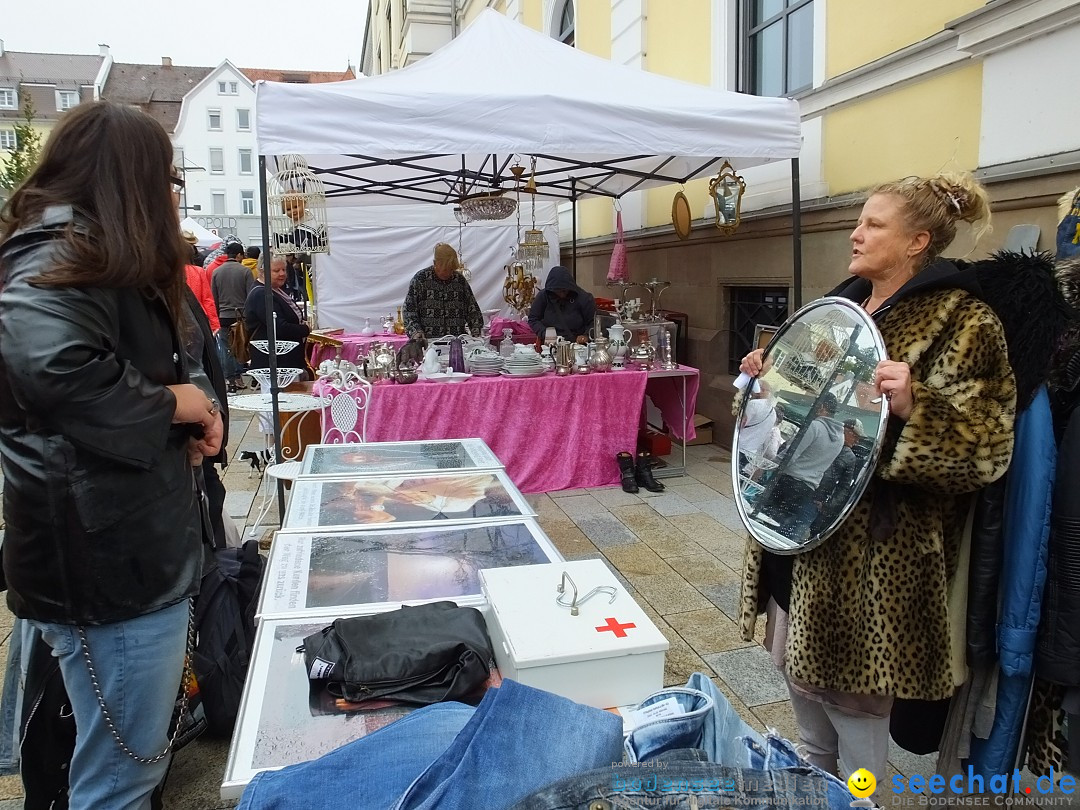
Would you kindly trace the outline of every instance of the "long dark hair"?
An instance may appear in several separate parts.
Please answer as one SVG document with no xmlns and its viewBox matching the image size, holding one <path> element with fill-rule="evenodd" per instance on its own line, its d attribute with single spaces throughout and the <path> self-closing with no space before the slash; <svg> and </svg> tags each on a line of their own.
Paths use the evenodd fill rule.
<svg viewBox="0 0 1080 810">
<path fill-rule="evenodd" d="M 132 287 L 163 294 L 175 321 L 179 324 L 185 280 L 184 267 L 191 250 L 180 234 L 177 207 L 172 195 L 173 148 L 167 133 L 154 119 L 136 108 L 109 102 L 82 103 L 65 115 L 48 139 L 38 166 L 14 193 L 0 216 L 3 230 L 0 241 L 6 241 L 16 230 L 33 224 L 50 205 L 70 205 L 86 224 L 88 234 L 69 227 L 59 261 L 34 280 L 41 285 L 56 286 Z"/>
</svg>

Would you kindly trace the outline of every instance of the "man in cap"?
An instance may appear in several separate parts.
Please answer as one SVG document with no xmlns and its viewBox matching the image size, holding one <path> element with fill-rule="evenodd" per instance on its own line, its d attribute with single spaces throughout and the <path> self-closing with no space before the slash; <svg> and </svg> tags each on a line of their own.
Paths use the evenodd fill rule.
<svg viewBox="0 0 1080 810">
<path fill-rule="evenodd" d="M 866 434 L 859 420 L 854 418 L 843 421 L 843 446 L 836 458 L 823 475 L 815 495 L 815 501 L 820 511 L 811 527 L 811 534 L 823 531 L 831 525 L 846 504 L 854 487 L 856 478 L 862 462 L 853 449 Z"/>
<path fill-rule="evenodd" d="M 469 283 L 458 271 L 460 266 L 456 251 L 448 244 L 440 243 L 435 246 L 433 264 L 416 273 L 410 282 L 403 309 L 403 317 L 407 334 L 411 337 L 425 337 L 435 339 L 448 335 L 479 334 L 483 326 L 483 317 Z"/>
</svg>

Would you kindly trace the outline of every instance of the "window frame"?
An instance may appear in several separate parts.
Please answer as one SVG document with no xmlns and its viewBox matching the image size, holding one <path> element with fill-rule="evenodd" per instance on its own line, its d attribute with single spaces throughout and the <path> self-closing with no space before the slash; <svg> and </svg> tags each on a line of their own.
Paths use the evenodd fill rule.
<svg viewBox="0 0 1080 810">
<path fill-rule="evenodd" d="M 227 216 L 227 192 L 222 189 L 211 189 L 210 192 L 210 216 Z M 215 210 L 215 203 L 218 197 L 221 201 L 221 211 Z"/>
<path fill-rule="evenodd" d="M 241 189 L 240 192 L 241 214 L 244 215 L 254 215 L 256 212 L 255 207 L 254 190 Z M 247 203 L 250 202 L 250 210 L 246 210 L 248 209 Z"/>
<path fill-rule="evenodd" d="M 12 128 L 0 128 L 0 150 L 14 151 L 18 145 L 18 137 L 16 131 Z M 3 141 L 10 139 L 10 145 L 6 145 Z"/>
<path fill-rule="evenodd" d="M 577 18 L 574 0 L 563 0 L 562 4 L 552 19 L 554 24 L 552 34 L 553 38 L 570 47 L 576 47 L 576 22 Z M 563 28 L 567 17 L 567 10 L 569 10 L 570 28 Z"/>
<path fill-rule="evenodd" d="M 238 148 L 238 173 L 241 175 L 251 175 L 255 172 L 253 171 L 254 163 L 253 150 L 250 148 Z M 247 153 L 248 163 L 248 169 L 244 170 L 244 154 Z"/>
<path fill-rule="evenodd" d="M 18 110 L 18 90 L 14 87 L 0 87 L 0 98 L 7 96 L 9 93 L 12 100 L 10 105 L 0 103 L 0 109 L 9 110 Z"/>
<path fill-rule="evenodd" d="M 221 108 L 207 108 L 207 131 L 218 132 L 222 131 L 222 125 L 223 121 Z M 213 126 L 212 119 L 215 114 L 217 115 L 218 123 L 217 127 Z"/>
<path fill-rule="evenodd" d="M 56 112 L 65 112 L 80 104 L 80 96 L 78 91 L 67 90 L 58 88 L 55 92 Z M 73 101 L 70 105 L 66 107 L 62 105 L 62 99 L 70 98 L 73 97 Z"/>
<path fill-rule="evenodd" d="M 779 326 L 787 320 L 791 305 L 791 293 L 789 288 L 784 286 L 744 285 L 727 285 L 728 331 L 728 373 L 738 375 L 741 358 L 756 347 L 754 343 L 757 325 Z M 738 312 L 740 308 L 753 311 Z M 770 301 L 770 297 L 783 300 Z"/>
<path fill-rule="evenodd" d="M 208 151 L 209 155 L 208 162 L 208 170 L 211 175 L 225 175 L 224 154 L 224 149 L 220 147 L 210 147 Z M 216 152 L 220 159 L 220 169 L 214 167 L 214 157 Z"/>
<path fill-rule="evenodd" d="M 814 59 L 817 55 L 816 18 L 817 10 L 814 6 L 815 0 L 782 0 L 781 10 L 755 25 L 751 25 L 753 6 L 757 0 L 744 0 L 739 5 L 738 37 L 740 56 L 740 87 L 742 92 L 754 95 L 762 95 L 759 87 L 754 87 L 759 77 L 755 77 L 752 41 L 754 37 L 774 25 L 780 25 L 781 35 L 781 82 L 782 92 L 776 97 L 793 97 L 812 89 L 815 85 L 815 70 Z M 807 7 L 811 9 L 810 13 L 814 23 L 811 32 L 811 67 L 807 83 L 794 88 L 788 87 L 788 74 L 790 54 L 789 31 L 790 16 Z"/>
<path fill-rule="evenodd" d="M 251 131 L 251 112 L 250 108 L 237 108 L 236 111 L 237 116 L 236 121 L 237 131 L 242 131 L 246 132 Z M 247 116 L 247 125 L 242 127 L 239 115 L 244 112 Z"/>
<path fill-rule="evenodd" d="M 238 95 L 238 81 L 229 81 L 228 84 L 228 95 Z"/>
</svg>

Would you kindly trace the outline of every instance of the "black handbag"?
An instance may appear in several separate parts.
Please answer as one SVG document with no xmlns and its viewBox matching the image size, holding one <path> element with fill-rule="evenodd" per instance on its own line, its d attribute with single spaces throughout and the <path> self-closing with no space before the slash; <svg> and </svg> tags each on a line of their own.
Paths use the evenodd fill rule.
<svg viewBox="0 0 1080 810">
<path fill-rule="evenodd" d="M 302 646 L 309 680 L 324 681 L 328 691 L 337 697 L 356 703 L 374 700 L 388 700 L 419 705 L 466 699 L 489 679 L 492 651 L 483 616 L 478 610 L 442 601 L 361 617 L 337 619 L 333 624 L 306 638 Z"/>
</svg>

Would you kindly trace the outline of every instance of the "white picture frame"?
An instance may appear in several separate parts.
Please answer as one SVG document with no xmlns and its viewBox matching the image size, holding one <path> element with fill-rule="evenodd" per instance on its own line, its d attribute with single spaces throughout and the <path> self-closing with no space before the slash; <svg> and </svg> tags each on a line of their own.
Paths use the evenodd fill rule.
<svg viewBox="0 0 1080 810">
<path fill-rule="evenodd" d="M 302 463 L 300 476 L 307 478 L 369 477 L 390 474 L 408 474 L 433 473 L 464 469 L 486 470 L 503 469 L 504 465 L 485 442 L 478 438 L 411 441 L 308 445 Z"/>
</svg>

